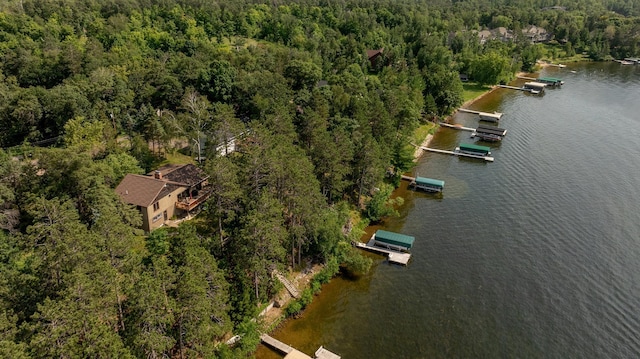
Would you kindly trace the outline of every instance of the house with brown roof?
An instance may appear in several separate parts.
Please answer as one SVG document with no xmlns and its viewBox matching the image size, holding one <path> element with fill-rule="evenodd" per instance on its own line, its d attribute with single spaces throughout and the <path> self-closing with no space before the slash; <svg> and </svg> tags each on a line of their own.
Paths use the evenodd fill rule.
<svg viewBox="0 0 640 359">
<path fill-rule="evenodd" d="M 188 216 L 208 198 L 210 194 L 209 186 L 207 181 L 209 177 L 199 168 L 192 164 L 184 165 L 168 165 L 146 175 L 127 174 L 115 190 L 116 192 L 125 203 L 135 205 L 142 215 L 143 219 L 143 229 L 149 232 L 164 225 L 170 218 Z"/>
<path fill-rule="evenodd" d="M 374 67 L 376 66 L 378 61 L 379 57 L 383 54 L 384 48 L 379 48 L 381 49 L 370 49 L 366 50 L 366 54 L 371 66 Z"/>
</svg>

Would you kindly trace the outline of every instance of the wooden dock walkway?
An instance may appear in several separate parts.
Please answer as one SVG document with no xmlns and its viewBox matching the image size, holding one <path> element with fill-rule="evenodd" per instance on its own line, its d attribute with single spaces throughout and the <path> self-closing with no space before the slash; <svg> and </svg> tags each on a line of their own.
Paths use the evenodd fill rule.
<svg viewBox="0 0 640 359">
<path fill-rule="evenodd" d="M 531 89 L 527 89 L 522 87 L 518 87 L 505 85 L 496 85 L 501 88 L 502 88 L 518 90 L 527 92 L 531 92 Z"/>
<path fill-rule="evenodd" d="M 537 79 L 538 78 L 534 78 L 522 76 L 517 76 L 518 79 L 522 79 L 532 81 L 536 81 Z"/>
<path fill-rule="evenodd" d="M 445 150 L 436 149 L 432 148 L 424 147 L 421 146 L 420 148 L 426 151 L 434 152 L 437 153 L 448 154 L 463 157 L 482 159 L 488 162 L 493 162 L 494 158 L 489 156 L 485 156 L 475 155 L 464 153 Z"/>
<path fill-rule="evenodd" d="M 368 243 L 356 242 L 354 243 L 356 247 L 366 250 L 374 252 L 380 254 L 387 255 L 389 262 L 392 263 L 404 265 L 407 265 L 411 257 L 411 253 L 406 253 L 394 251 L 379 247 L 374 245 L 375 240 L 371 239 Z"/>
<path fill-rule="evenodd" d="M 477 114 L 484 120 L 496 121 L 500 120 L 503 114 L 497 112 L 491 113 L 479 111 L 462 108 L 459 108 L 458 111 L 463 112 L 475 114 Z"/>
<path fill-rule="evenodd" d="M 402 180 L 406 180 L 411 182 L 415 181 L 415 177 L 405 176 L 407 175 L 401 175 L 401 178 Z"/>
<path fill-rule="evenodd" d="M 329 351 L 322 346 L 316 351 L 313 358 L 282 342 L 266 334 L 262 334 L 260 337 L 261 341 L 266 345 L 279 352 L 285 355 L 285 359 L 340 359 L 342 358 L 338 355 Z"/>
<path fill-rule="evenodd" d="M 469 131 L 473 132 L 476 130 L 473 128 L 465 127 L 460 125 L 450 124 L 442 122 L 438 123 L 442 126 L 459 130 Z"/>
<path fill-rule="evenodd" d="M 262 334 L 260 337 L 261 341 L 265 344 L 283 354 L 288 354 L 294 351 L 296 349 L 266 334 Z"/>
</svg>

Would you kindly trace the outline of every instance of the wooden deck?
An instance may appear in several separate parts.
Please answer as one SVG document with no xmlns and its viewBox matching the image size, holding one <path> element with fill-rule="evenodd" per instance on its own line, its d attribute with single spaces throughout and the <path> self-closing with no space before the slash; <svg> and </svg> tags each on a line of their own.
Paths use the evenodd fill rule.
<svg viewBox="0 0 640 359">
<path fill-rule="evenodd" d="M 387 255 L 389 262 L 392 263 L 404 265 L 407 265 L 411 257 L 411 253 L 405 253 L 391 250 L 379 247 L 374 245 L 375 241 L 373 238 L 368 243 L 356 242 L 355 246 L 362 249 L 374 252 L 380 254 Z"/>
<path fill-rule="evenodd" d="M 202 190 L 200 195 L 195 198 L 187 198 L 176 202 L 176 207 L 180 209 L 184 210 L 188 212 L 194 209 L 207 200 L 211 196 L 211 191 L 206 190 L 206 191 Z"/>
<path fill-rule="evenodd" d="M 340 359 L 342 358 L 338 355 L 329 351 L 321 346 L 315 353 L 313 358 L 278 340 L 266 334 L 263 334 L 260 336 L 261 342 L 280 353 L 285 355 L 284 359 Z"/>
<path fill-rule="evenodd" d="M 488 162 L 493 162 L 495 158 L 488 156 L 472 155 L 470 154 L 452 151 L 436 149 L 432 148 L 424 147 L 420 147 L 422 150 L 438 153 L 453 155 L 463 157 L 471 158 L 482 159 Z"/>
</svg>

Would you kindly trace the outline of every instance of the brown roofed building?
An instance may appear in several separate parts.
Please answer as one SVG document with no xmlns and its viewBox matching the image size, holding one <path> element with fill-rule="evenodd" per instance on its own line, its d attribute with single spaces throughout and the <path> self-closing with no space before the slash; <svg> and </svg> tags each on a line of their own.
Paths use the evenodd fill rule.
<svg viewBox="0 0 640 359">
<path fill-rule="evenodd" d="M 196 208 L 208 198 L 210 193 L 207 182 L 208 176 L 199 168 L 192 164 L 184 165 L 170 165 L 159 169 L 145 176 L 143 175 L 128 174 L 115 189 L 116 193 L 121 197 L 124 202 L 134 205 L 141 211 L 143 218 L 143 229 L 148 232 L 161 226 L 169 219 L 175 216 L 189 215 L 192 210 Z"/>
<path fill-rule="evenodd" d="M 379 49 L 371 50 L 366 50 L 367 57 L 372 67 L 375 67 L 379 58 L 383 53 L 383 48 Z"/>
</svg>

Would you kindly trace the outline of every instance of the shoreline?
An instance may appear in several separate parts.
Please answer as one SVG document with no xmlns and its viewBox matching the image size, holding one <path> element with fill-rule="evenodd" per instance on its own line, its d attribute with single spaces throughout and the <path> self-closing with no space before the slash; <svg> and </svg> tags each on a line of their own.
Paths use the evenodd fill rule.
<svg viewBox="0 0 640 359">
<path fill-rule="evenodd" d="M 492 85 L 489 90 L 472 99 L 466 101 L 461 105 L 453 112 L 450 115 L 446 116 L 443 122 L 447 123 L 451 123 L 450 121 L 456 114 L 460 108 L 468 109 L 468 107 L 486 96 L 501 88 L 496 85 Z M 543 69 L 551 65 L 547 63 L 537 63 L 538 66 L 535 71 L 530 73 L 522 71 L 516 73 L 515 78 L 521 77 L 525 76 L 529 74 L 538 73 L 540 69 Z"/>
<path fill-rule="evenodd" d="M 292 298 L 287 298 L 290 300 L 285 302 L 282 308 L 274 308 L 266 312 L 264 316 L 260 316 L 262 320 L 272 317 L 268 327 L 269 333 L 273 332 L 285 322 L 295 317 L 284 317 L 283 310 Z M 443 122 L 450 123 L 460 108 L 467 108 L 471 105 L 500 88 L 495 85 L 489 89 L 476 97 L 465 102 L 449 115 L 444 118 Z M 428 133 L 421 143 L 415 148 L 413 161 L 414 163 L 419 161 L 425 151 L 419 147 L 428 147 L 435 137 L 435 134 Z M 547 63 L 538 63 L 534 72 L 519 72 L 515 74 L 516 78 L 519 76 L 526 76 L 532 74 L 538 74 L 543 69 L 551 65 Z M 309 277 L 305 277 L 302 273 L 298 273 L 294 272 L 297 276 L 299 287 L 298 289 L 301 291 L 308 287 Z M 365 233 L 370 233 L 381 225 L 370 225 L 364 228 Z M 404 191 L 400 186 L 392 192 L 392 198 L 400 195 Z M 281 313 L 274 316 L 275 312 Z M 289 293 L 285 293 L 286 298 Z"/>
<path fill-rule="evenodd" d="M 267 332 L 271 333 L 277 329 L 285 321 L 296 318 L 289 317 L 285 317 L 284 313 L 284 309 L 294 298 L 290 296 L 286 289 L 284 289 L 274 297 L 272 302 L 278 302 L 279 306 L 270 306 L 258 316 L 263 322 L 267 328 Z M 321 270 L 315 265 L 311 273 L 295 272 L 288 274 L 295 274 L 298 290 L 302 291 L 307 288 L 312 277 Z M 428 133 L 421 143 L 415 148 L 413 159 L 414 163 L 419 161 L 425 151 L 419 147 L 428 147 L 436 135 Z M 489 90 L 470 100 L 463 103 L 459 108 L 465 108 L 470 105 L 499 88 L 498 86 L 492 86 Z M 457 108 L 453 113 L 447 116 L 443 121 L 448 123 L 458 111 Z M 365 233 L 369 233 L 374 227 L 380 227 L 371 225 L 364 228 Z M 392 192 L 392 197 L 397 196 L 400 190 L 400 186 Z M 527 73 L 521 72 L 515 75 L 520 76 Z"/>
<path fill-rule="evenodd" d="M 434 136 L 434 134 L 429 133 L 425 138 L 420 145 L 416 147 L 415 152 L 414 150 L 413 161 L 414 163 L 418 161 L 425 151 L 420 147 L 428 147 Z M 395 189 L 394 192 L 396 191 Z"/>
</svg>

